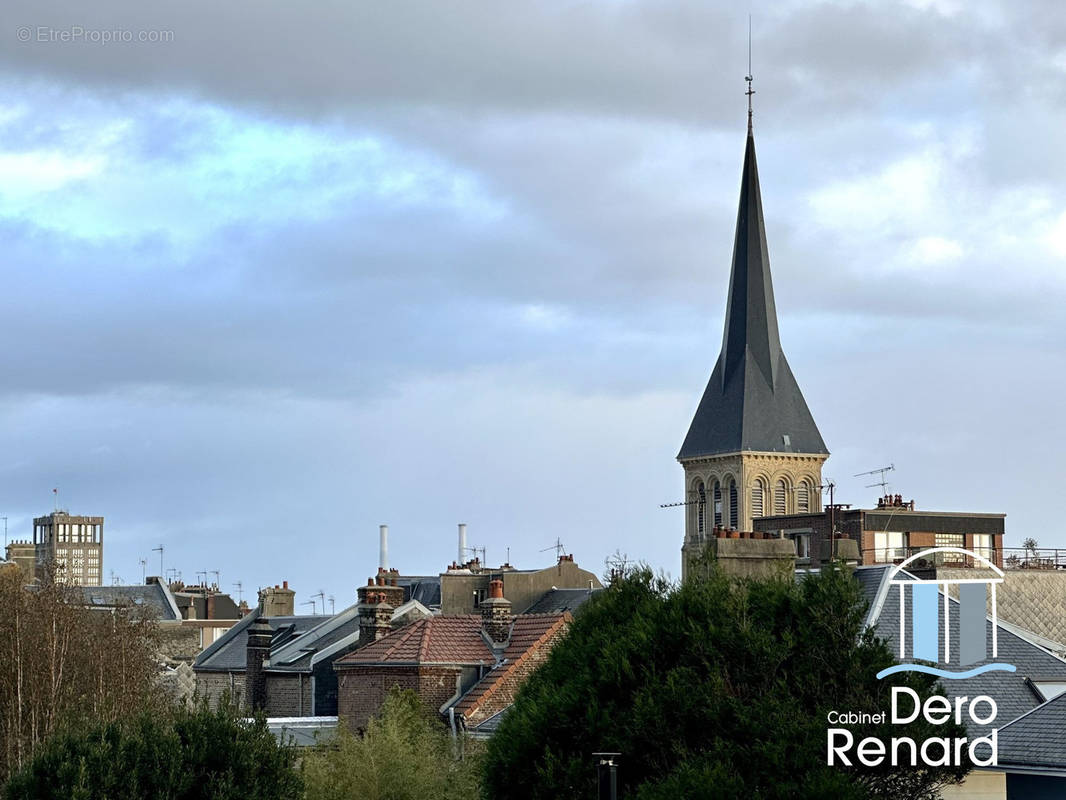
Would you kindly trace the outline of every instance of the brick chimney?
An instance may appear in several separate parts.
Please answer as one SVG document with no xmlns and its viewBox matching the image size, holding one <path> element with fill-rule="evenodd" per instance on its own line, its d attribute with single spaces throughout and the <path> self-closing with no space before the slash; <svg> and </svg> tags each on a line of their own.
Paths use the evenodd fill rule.
<svg viewBox="0 0 1066 800">
<path fill-rule="evenodd" d="M 264 669 L 264 661 L 269 658 L 272 630 L 266 617 L 260 616 L 252 622 L 247 631 L 245 686 L 248 704 L 253 712 L 266 710 L 266 677 Z"/>
<path fill-rule="evenodd" d="M 495 644 L 502 645 L 507 643 L 513 618 L 511 613 L 512 603 L 503 596 L 503 580 L 493 578 L 490 582 L 490 594 L 481 604 L 481 612 L 484 631 Z"/>
<path fill-rule="evenodd" d="M 391 631 L 391 620 L 394 608 L 388 601 L 390 595 L 398 589 L 402 598 L 402 587 L 390 586 L 381 574 L 377 580 L 370 578 L 366 586 L 358 589 L 359 604 L 358 608 L 359 620 L 359 647 L 364 646 L 384 637 Z"/>
</svg>

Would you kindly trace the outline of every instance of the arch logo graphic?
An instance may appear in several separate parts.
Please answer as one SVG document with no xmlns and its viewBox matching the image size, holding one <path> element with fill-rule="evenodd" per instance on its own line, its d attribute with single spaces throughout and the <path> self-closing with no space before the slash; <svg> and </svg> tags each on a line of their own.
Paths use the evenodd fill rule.
<svg viewBox="0 0 1066 800">
<path fill-rule="evenodd" d="M 915 553 L 898 565 L 890 576 L 891 592 L 898 586 L 900 611 L 899 658 L 902 663 L 877 672 L 878 680 L 902 672 L 914 671 L 932 674 L 945 679 L 963 679 L 993 671 L 1015 672 L 1016 666 L 998 661 L 996 586 L 1004 582 L 1004 572 L 985 556 L 959 547 L 934 547 Z M 986 567 L 995 574 L 989 578 L 950 578 L 918 579 L 900 575 L 909 565 L 938 553 L 953 554 L 952 559 Z M 958 587 L 958 619 L 953 618 L 949 591 L 951 584 Z M 906 626 L 908 597 L 911 609 L 911 636 L 907 636 Z M 973 666 L 988 659 L 989 631 L 991 636 L 991 662 Z M 956 633 L 958 644 L 956 653 L 951 646 Z M 989 595 L 991 626 L 987 624 Z M 942 649 L 940 645 L 941 621 L 943 632 Z M 932 662 L 937 666 L 922 664 L 917 661 Z"/>
</svg>

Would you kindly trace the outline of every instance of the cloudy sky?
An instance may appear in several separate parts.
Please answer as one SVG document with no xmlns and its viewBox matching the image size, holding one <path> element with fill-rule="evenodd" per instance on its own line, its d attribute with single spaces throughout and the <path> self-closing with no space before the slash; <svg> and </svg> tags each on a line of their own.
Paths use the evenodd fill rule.
<svg viewBox="0 0 1066 800">
<path fill-rule="evenodd" d="M 674 459 L 719 348 L 744 138 L 747 4 L 699 2 L 276 2 L 72 3 L 43 0 L 6 7 L 0 35 L 0 503 L 12 538 L 29 536 L 32 516 L 50 511 L 56 486 L 64 508 L 106 517 L 105 572 L 139 581 L 142 557 L 184 573 L 219 569 L 226 589 L 291 580 L 301 604 L 320 588 L 346 606 L 376 564 L 377 524 L 390 523 L 392 563 L 406 573 L 436 572 L 455 556 L 455 523 L 465 522 L 492 562 L 545 565 L 556 537 L 594 572 L 615 549 L 677 575 L 682 515 L 658 504 L 682 499 L 682 472 Z M 1007 512 L 1008 546 L 1027 536 L 1066 548 L 1066 534 L 1048 511 L 1063 499 L 1066 273 L 1066 19 L 1057 2 L 904 1 L 755 3 L 753 27 L 757 146 L 783 344 L 832 455 L 826 467 L 842 501 L 868 506 L 880 491 L 854 474 L 892 463 L 891 488 L 927 509 Z"/>
</svg>

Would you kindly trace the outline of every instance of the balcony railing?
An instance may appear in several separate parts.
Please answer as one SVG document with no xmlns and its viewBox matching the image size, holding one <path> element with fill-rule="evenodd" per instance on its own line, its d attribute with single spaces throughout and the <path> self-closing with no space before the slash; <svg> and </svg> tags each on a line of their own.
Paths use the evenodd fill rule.
<svg viewBox="0 0 1066 800">
<path fill-rule="evenodd" d="M 1002 565 L 1004 569 L 1018 569 L 1045 570 L 1066 569 L 1066 549 L 1038 548 L 1003 548 L 1004 560 Z"/>
<path fill-rule="evenodd" d="M 964 554 L 952 552 L 936 552 L 917 558 L 908 565 L 908 569 L 922 569 L 939 567 L 950 568 L 980 568 L 984 566 L 982 562 Z M 862 563 L 867 564 L 876 563 L 899 564 L 914 555 L 932 548 L 926 547 L 888 547 L 866 549 L 862 551 Z M 1006 566 L 1002 563 L 1003 551 L 995 548 L 982 547 L 972 551 L 1000 567 Z M 1066 568 L 1066 550 L 1063 550 L 1063 567 Z"/>
</svg>

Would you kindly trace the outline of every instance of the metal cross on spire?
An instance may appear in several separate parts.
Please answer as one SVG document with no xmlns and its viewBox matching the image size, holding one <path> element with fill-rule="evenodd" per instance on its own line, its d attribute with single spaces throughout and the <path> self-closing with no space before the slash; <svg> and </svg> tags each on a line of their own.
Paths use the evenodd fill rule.
<svg viewBox="0 0 1066 800">
<path fill-rule="evenodd" d="M 748 71 L 745 79 L 748 85 L 746 93 L 748 100 L 748 133 L 752 134 L 752 117 L 753 119 L 752 96 L 756 91 L 752 88 L 753 78 L 751 64 L 751 16 L 749 13 L 748 50 Z"/>
</svg>

